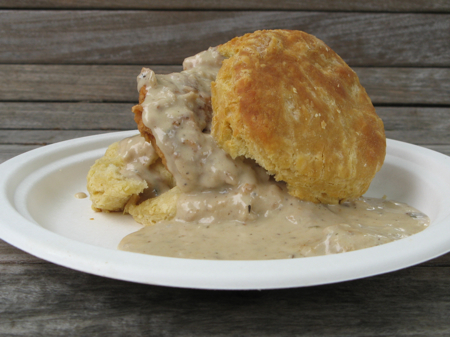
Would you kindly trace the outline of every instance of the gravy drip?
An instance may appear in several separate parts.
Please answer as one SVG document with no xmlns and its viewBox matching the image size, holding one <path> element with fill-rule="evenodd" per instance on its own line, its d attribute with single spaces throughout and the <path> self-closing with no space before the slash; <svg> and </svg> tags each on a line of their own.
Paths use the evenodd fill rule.
<svg viewBox="0 0 450 337">
<path fill-rule="evenodd" d="M 213 47 L 184 61 L 184 72 L 166 75 L 157 75 L 149 69 L 144 69 L 138 77 L 138 90 L 145 84 L 148 92 L 142 105 L 144 124 L 152 131 L 157 145 L 166 158 L 167 165 L 182 193 L 177 202 L 177 212 L 174 219 L 146 227 L 125 237 L 119 245 L 119 249 L 148 254 L 183 258 L 237 260 L 282 259 L 339 253 L 374 246 L 407 237 L 426 228 L 429 223 L 428 217 L 410 206 L 381 199 L 362 198 L 339 205 L 314 204 L 302 201 L 288 194 L 284 183 L 274 181 L 264 170 L 251 160 L 239 158 L 233 159 L 219 147 L 209 133 L 212 113 L 210 83 L 214 80 L 223 60 Z"/>
<path fill-rule="evenodd" d="M 185 60 L 184 65 L 185 70 L 180 73 L 174 73 L 166 75 L 157 75 L 149 69 L 144 69 L 138 77 L 138 90 L 142 85 L 146 85 L 147 93 L 145 100 L 142 104 L 143 110 L 142 118 L 145 125 L 151 129 L 157 145 L 164 155 L 168 169 L 174 177 L 177 186 L 185 193 L 199 190 L 219 188 L 228 185 L 234 186 L 238 184 L 240 172 L 243 166 L 239 161 L 235 161 L 224 151 L 219 149 L 215 141 L 209 132 L 212 115 L 211 100 L 211 81 L 215 79 L 219 70 L 223 59 L 213 47 L 206 51 Z"/>
<path fill-rule="evenodd" d="M 79 192 L 74 195 L 76 197 L 74 198 L 81 199 L 87 198 L 87 194 L 83 192 Z"/>
<path fill-rule="evenodd" d="M 128 178 L 143 180 L 147 182 L 148 187 L 144 192 L 140 201 L 142 201 L 148 198 L 157 196 L 169 190 L 170 188 L 170 184 L 160 173 L 160 172 L 153 164 L 159 160 L 160 160 L 156 152 L 151 144 L 145 141 L 145 139 L 139 135 L 136 135 L 122 140 L 119 142 L 118 149 L 118 155 L 122 158 L 125 163 L 124 167 L 120 170 L 122 175 Z"/>
</svg>

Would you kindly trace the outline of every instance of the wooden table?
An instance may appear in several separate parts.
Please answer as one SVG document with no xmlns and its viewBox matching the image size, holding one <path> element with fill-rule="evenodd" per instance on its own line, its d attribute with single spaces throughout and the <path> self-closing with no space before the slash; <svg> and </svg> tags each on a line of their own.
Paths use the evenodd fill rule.
<svg viewBox="0 0 450 337">
<path fill-rule="evenodd" d="M 179 70 L 182 59 L 238 35 L 259 29 L 284 28 L 304 30 L 322 39 L 355 69 L 384 121 L 388 137 L 424 146 L 450 155 L 450 1 L 412 1 L 398 0 L 365 2 L 322 0 L 288 1 L 212 1 L 160 0 L 146 3 L 134 0 L 100 1 L 0 0 L 0 162 L 46 144 L 89 135 L 136 128 L 129 109 L 137 102 L 135 78 L 143 65 L 162 73 Z M 170 288 L 137 284 L 104 278 L 75 271 L 40 260 L 0 240 L 0 336 L 328 336 L 450 336 L 450 254 L 404 270 L 365 279 L 317 287 L 263 291 L 208 291 Z"/>
</svg>

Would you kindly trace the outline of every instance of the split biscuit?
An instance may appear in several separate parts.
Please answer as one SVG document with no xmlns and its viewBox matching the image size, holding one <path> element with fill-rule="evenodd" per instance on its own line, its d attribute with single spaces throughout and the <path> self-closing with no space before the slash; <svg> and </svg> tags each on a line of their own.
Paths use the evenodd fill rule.
<svg viewBox="0 0 450 337">
<path fill-rule="evenodd" d="M 177 186 L 176 186 L 168 191 L 154 198 L 151 198 L 139 203 L 139 196 L 133 196 L 128 202 L 125 207 L 124 212 L 133 216 L 134 220 L 139 223 L 146 226 L 153 225 L 160 221 L 173 219 L 175 217 L 177 208 L 177 201 L 181 192 Z"/>
<path fill-rule="evenodd" d="M 127 209 L 133 209 L 150 199 L 155 200 L 154 205 L 158 202 L 164 202 L 165 198 L 157 198 L 168 193 L 175 183 L 172 176 L 162 163 L 161 159 L 156 155 L 149 156 L 146 171 L 155 178 L 148 181 L 136 174 L 128 174 L 126 167 L 127 163 L 119 153 L 120 142 L 116 142 L 109 146 L 104 156 L 98 159 L 90 169 L 87 178 L 87 187 L 92 204 L 92 209 L 99 212 L 120 212 L 129 213 Z M 153 206 L 161 209 L 166 209 L 165 205 Z"/>
<path fill-rule="evenodd" d="M 87 181 L 87 189 L 89 193 L 92 204 L 92 209 L 96 211 L 103 211 L 107 212 L 122 211 L 125 205 L 132 195 L 138 195 L 144 191 L 148 186 L 147 182 L 144 180 L 125 177 L 121 172 L 125 165 L 124 161 L 118 153 L 119 142 L 116 142 L 109 146 L 104 156 L 97 160 L 88 172 Z"/>
</svg>

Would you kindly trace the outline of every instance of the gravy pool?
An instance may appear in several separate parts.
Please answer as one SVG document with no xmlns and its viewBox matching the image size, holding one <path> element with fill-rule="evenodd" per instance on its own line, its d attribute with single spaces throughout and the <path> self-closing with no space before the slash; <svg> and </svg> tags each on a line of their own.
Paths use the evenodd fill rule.
<svg viewBox="0 0 450 337">
<path fill-rule="evenodd" d="M 147 254 L 182 258 L 232 260 L 259 260 L 295 258 L 340 253 L 375 246 L 404 238 L 423 230 L 429 225 L 428 216 L 405 204 L 374 198 L 363 198 L 338 205 L 315 204 L 301 201 L 280 192 L 276 197 L 269 199 L 276 200 L 276 206 L 266 211 L 262 209 L 257 211 L 256 219 L 248 221 L 236 220 L 204 222 L 168 221 L 145 227 L 140 230 L 125 237 L 121 242 L 119 248 L 123 250 Z"/>
</svg>

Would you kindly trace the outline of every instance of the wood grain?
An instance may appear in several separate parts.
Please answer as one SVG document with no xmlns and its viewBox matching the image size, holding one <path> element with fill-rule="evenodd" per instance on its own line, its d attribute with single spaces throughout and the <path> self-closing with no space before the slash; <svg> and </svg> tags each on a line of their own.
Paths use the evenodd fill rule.
<svg viewBox="0 0 450 337">
<path fill-rule="evenodd" d="M 393 139 L 399 140 L 415 144 L 423 145 L 450 144 L 450 108 L 432 108 L 410 107 L 379 107 L 375 110 L 384 122 L 387 137 Z"/>
<path fill-rule="evenodd" d="M 15 247 L 0 239 L 0 265 L 9 264 L 37 263 L 49 263 L 25 252 Z M 1 282 L 1 275 L 0 277 L 0 284 Z"/>
<path fill-rule="evenodd" d="M 0 78 L 8 79 L 8 81 L 0 81 L 0 101 L 62 101 L 77 102 L 81 101 L 98 102 L 129 102 L 133 104 L 137 101 L 136 77 L 143 66 L 113 65 L 0 65 Z M 366 89 L 374 104 L 389 104 L 450 105 L 450 68 L 390 68 L 368 67 L 354 67 L 363 85 Z M 150 66 L 157 73 L 168 73 L 182 70 L 181 66 Z"/>
<path fill-rule="evenodd" d="M 137 102 L 137 90 L 136 77 L 140 73 L 142 66 L 88 65 L 0 65 L 0 78 L 5 78 L 9 81 L 0 81 L 0 100 L 19 101 L 79 101 L 102 102 L 106 101 L 115 102 Z M 151 66 L 154 71 L 161 74 L 181 70 L 181 66 Z"/>
<path fill-rule="evenodd" d="M 2 124 L 0 130 L 0 144 L 46 144 L 73 138 L 99 133 L 97 130 L 111 131 L 136 129 L 136 125 L 133 119 L 133 115 L 130 110 L 133 104 L 94 103 L 0 103 L 0 111 L 2 111 Z M 423 145 L 450 144 L 450 108 L 395 107 L 378 107 L 377 112 L 384 122 L 387 137 L 390 138 Z"/>
<path fill-rule="evenodd" d="M 155 0 L 151 1 L 129 0 L 115 0 L 111 1 L 95 0 L 61 0 L 57 1 L 53 0 L 0 0 L 0 8 L 42 8 L 53 9 L 53 8 L 78 9 L 164 9 L 168 10 L 173 9 L 218 10 L 216 9 L 227 10 L 302 10 L 350 11 L 399 12 L 450 12 L 450 2 L 443 0 L 426 1 L 414 0 L 367 1 L 345 0 L 305 0 L 301 1 L 291 0 L 279 0 L 275 2 L 271 0 L 248 0 L 244 1 L 236 0 Z"/>
<path fill-rule="evenodd" d="M 358 336 L 445 336 L 449 334 L 448 313 L 449 297 L 440 295 L 448 288 L 450 275 L 438 267 L 415 267 L 366 279 L 330 285 L 294 289 L 238 292 L 208 291 L 150 286 L 118 281 L 82 273 L 51 264 L 8 264 L 0 266 L 2 281 L 0 285 L 0 326 L 12 335 L 53 336 L 79 336 L 83 335 L 114 336 L 125 330 L 127 335 L 138 336 L 225 336 L 235 335 L 256 336 L 348 336 L 358 332 Z"/>
<path fill-rule="evenodd" d="M 132 103 L 38 103 L 32 103 L 28 102 L 18 103 L 7 102 L 5 103 L 0 103 L 0 110 L 2 113 L 2 129 L 44 129 L 77 130 L 81 129 L 94 130 L 127 130 L 136 128 L 133 115 L 131 111 Z"/>
<path fill-rule="evenodd" d="M 450 66 L 450 21 L 447 14 L 373 13 L 290 11 L 105 11 L 98 10 L 94 11 L 30 11 L 0 11 L 0 31 L 7 33 L 0 35 L 0 63 L 15 63 L 132 64 L 180 64 L 184 58 L 207 48 L 227 41 L 235 36 L 261 29 L 281 28 L 302 30 L 312 34 L 323 40 L 352 66 Z"/>
<path fill-rule="evenodd" d="M 0 144 L 23 145 L 46 145 L 68 140 L 111 132 L 111 130 L 104 131 L 96 130 L 0 130 Z M 138 134 L 137 129 L 135 134 Z"/>
<path fill-rule="evenodd" d="M 26 152 L 37 148 L 41 146 L 39 145 L 6 145 L 0 144 L 0 164 L 9 159 Z"/>
<path fill-rule="evenodd" d="M 361 83 L 366 89 L 374 104 L 381 104 L 436 105 L 450 105 L 450 82 L 448 79 L 450 75 L 450 68 L 378 68 L 374 67 L 372 68 L 354 68 L 360 79 Z"/>
<path fill-rule="evenodd" d="M 426 147 L 437 152 L 439 152 L 448 156 L 450 156 L 450 146 L 446 145 L 427 145 L 423 146 Z"/>
</svg>

